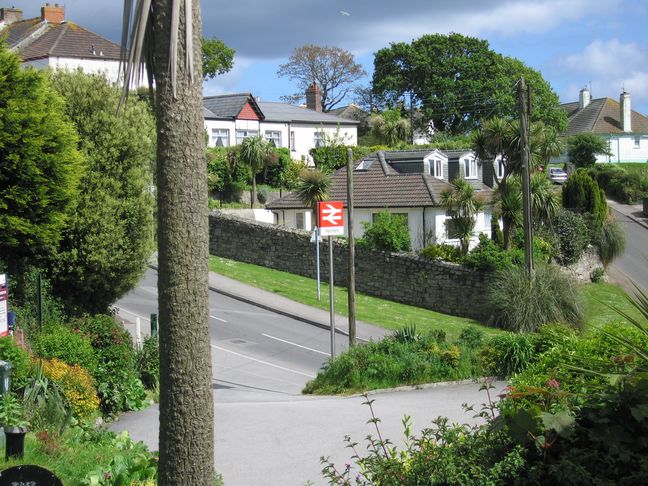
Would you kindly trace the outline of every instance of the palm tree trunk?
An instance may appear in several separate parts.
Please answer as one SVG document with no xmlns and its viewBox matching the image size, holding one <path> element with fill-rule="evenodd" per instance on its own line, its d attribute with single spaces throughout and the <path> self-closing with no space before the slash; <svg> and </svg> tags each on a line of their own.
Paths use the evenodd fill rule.
<svg viewBox="0 0 648 486">
<path fill-rule="evenodd" d="M 155 63 L 157 129 L 158 230 L 159 262 L 158 282 L 160 325 L 160 424 L 159 447 L 160 457 L 158 479 L 160 485 L 213 485 L 213 407 L 207 277 L 208 242 L 207 189 L 202 111 L 201 54 L 201 26 L 199 1 L 193 1 L 192 21 L 195 80 L 191 83 L 184 65 L 185 47 L 181 41 L 178 48 L 177 97 L 173 96 L 168 64 L 171 23 L 171 0 L 154 0 Z M 180 40 L 186 28 L 183 5 L 180 17 Z"/>
</svg>

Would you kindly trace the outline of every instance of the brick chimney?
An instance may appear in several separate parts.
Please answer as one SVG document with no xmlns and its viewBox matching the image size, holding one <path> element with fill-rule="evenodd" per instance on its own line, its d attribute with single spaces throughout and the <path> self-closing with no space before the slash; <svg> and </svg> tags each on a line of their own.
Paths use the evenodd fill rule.
<svg viewBox="0 0 648 486">
<path fill-rule="evenodd" d="M 65 7 L 57 3 L 53 6 L 46 2 L 45 6 L 41 7 L 41 20 L 51 23 L 61 23 L 65 21 Z"/>
<path fill-rule="evenodd" d="M 12 7 L 10 8 L 0 8 L 0 21 L 3 21 L 6 25 L 22 20 L 23 16 L 23 10 Z"/>
<path fill-rule="evenodd" d="M 588 106 L 591 100 L 590 90 L 586 87 L 582 89 L 581 88 L 579 95 L 579 108 L 582 109 Z"/>
<path fill-rule="evenodd" d="M 631 132 L 632 130 L 631 121 L 632 115 L 630 94 L 625 91 L 625 88 L 620 96 L 620 120 L 621 130 L 624 132 Z"/>
<path fill-rule="evenodd" d="M 307 108 L 313 110 L 317 112 L 322 112 L 321 97 L 321 92 L 316 82 L 312 82 L 314 83 L 306 89 L 306 104 Z"/>
</svg>

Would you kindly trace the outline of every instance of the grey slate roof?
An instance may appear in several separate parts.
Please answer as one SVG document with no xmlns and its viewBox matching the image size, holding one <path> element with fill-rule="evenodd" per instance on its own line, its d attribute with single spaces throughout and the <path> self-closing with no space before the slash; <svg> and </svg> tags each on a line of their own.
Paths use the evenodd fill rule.
<svg viewBox="0 0 648 486">
<path fill-rule="evenodd" d="M 266 121 L 287 122 L 295 122 L 318 123 L 329 124 L 352 125 L 358 125 L 357 121 L 338 117 L 327 113 L 318 112 L 307 108 L 284 103 L 263 101 L 259 101 L 258 104 L 261 110 L 265 114 Z"/>
<path fill-rule="evenodd" d="M 619 117 L 620 117 L 620 105 L 618 101 L 610 98 L 601 98 L 591 100 L 589 104 L 583 109 L 579 109 L 579 102 L 564 103 L 560 106 L 566 111 L 568 116 L 568 126 L 563 135 L 569 136 L 581 133 L 590 133 L 607 134 L 622 133 Z M 633 110 L 631 121 L 633 133 L 648 133 L 648 117 L 645 116 Z"/>
<path fill-rule="evenodd" d="M 211 114 L 210 118 L 216 118 L 235 119 L 248 101 L 250 102 L 262 121 L 264 119 L 264 115 L 251 93 L 238 93 L 232 94 L 213 96 L 203 98 L 203 106 L 205 110 Z"/>
<path fill-rule="evenodd" d="M 450 184 L 427 174 L 417 173 L 398 173 L 391 167 L 390 162 L 396 157 L 403 157 L 407 152 L 379 152 L 366 157 L 360 161 L 355 162 L 355 169 L 353 174 L 354 194 L 354 208 L 393 208 L 432 207 L 440 205 L 441 192 L 451 188 Z M 347 203 L 346 166 L 335 172 L 332 176 L 332 183 L 330 199 Z M 266 205 L 268 209 L 274 210 L 289 209 L 307 209 L 295 194 L 292 192 Z M 481 190 L 477 192 L 484 201 L 490 201 L 492 197 L 492 190 L 482 184 Z M 408 156 L 419 152 L 422 161 L 423 154 L 431 152 L 427 151 L 407 151 Z M 360 164 L 369 167 L 365 170 L 357 169 Z"/>
<path fill-rule="evenodd" d="M 7 35 L 9 46 L 14 47 L 21 43 L 18 52 L 23 61 L 27 61 L 51 57 L 57 57 L 91 59 L 120 60 L 120 46 L 70 21 L 59 23 L 50 23 L 42 21 L 38 17 L 12 23 L 3 28 L 0 34 Z M 27 38 L 37 32 L 33 39 Z"/>
</svg>

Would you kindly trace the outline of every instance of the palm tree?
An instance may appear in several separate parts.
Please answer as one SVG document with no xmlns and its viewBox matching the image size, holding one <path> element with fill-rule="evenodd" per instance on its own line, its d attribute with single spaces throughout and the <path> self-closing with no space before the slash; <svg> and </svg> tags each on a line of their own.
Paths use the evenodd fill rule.
<svg viewBox="0 0 648 486">
<path fill-rule="evenodd" d="M 207 186 L 202 99 L 200 3 L 196 0 L 125 0 L 122 39 L 122 56 L 125 60 L 124 93 L 143 73 L 141 60 L 145 62 L 150 84 L 155 83 L 155 104 L 157 123 L 158 290 L 160 357 L 160 408 L 158 485 L 188 484 L 202 486 L 212 486 L 214 478 L 213 406 L 208 298 L 208 225 Z"/>
<path fill-rule="evenodd" d="M 381 141 L 385 142 L 390 146 L 394 146 L 400 142 L 408 142 L 411 132 L 411 124 L 409 120 L 401 117 L 400 109 L 389 109 L 371 116 L 371 124 L 373 132 Z"/>
<path fill-rule="evenodd" d="M 256 176 L 263 168 L 267 166 L 271 158 L 273 151 L 273 147 L 260 136 L 254 136 L 244 139 L 241 145 L 240 155 L 243 162 L 251 168 L 252 174 L 252 191 L 251 208 L 256 200 Z"/>
<path fill-rule="evenodd" d="M 328 199 L 331 185 L 331 180 L 328 175 L 317 169 L 306 169 L 301 172 L 295 192 L 296 196 L 308 207 L 312 209 L 316 221 L 316 225 L 319 226 L 317 219 L 317 211 L 316 207 L 317 203 Z"/>
<path fill-rule="evenodd" d="M 538 172 L 531 175 L 531 185 L 532 207 L 535 221 L 540 224 L 550 224 L 551 220 L 559 209 L 560 205 L 560 199 L 551 182 L 545 172 Z"/>
<path fill-rule="evenodd" d="M 460 241 L 461 250 L 464 255 L 468 253 L 470 241 L 474 233 L 477 215 L 482 209 L 484 205 L 476 196 L 474 187 L 462 179 L 455 179 L 452 183 L 452 189 L 443 191 L 441 195 L 441 203 L 451 214 L 451 223 L 453 227 L 453 233 Z"/>
</svg>

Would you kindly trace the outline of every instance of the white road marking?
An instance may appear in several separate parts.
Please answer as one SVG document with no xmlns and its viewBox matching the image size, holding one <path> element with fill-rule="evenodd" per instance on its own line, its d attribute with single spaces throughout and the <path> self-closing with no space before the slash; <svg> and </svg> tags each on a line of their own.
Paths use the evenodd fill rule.
<svg viewBox="0 0 648 486">
<path fill-rule="evenodd" d="M 209 317 L 218 321 L 226 323 L 229 321 L 224 320 L 224 319 L 211 315 L 209 315 Z"/>
<path fill-rule="evenodd" d="M 291 345 L 304 349 L 317 353 L 327 356 L 330 356 L 330 353 L 325 352 L 321 351 L 305 346 L 289 341 L 273 336 L 266 334 L 262 333 L 262 336 L 282 342 Z"/>
<path fill-rule="evenodd" d="M 150 319 L 148 318 L 133 312 L 120 307 L 116 307 L 118 308 L 118 314 L 122 312 L 138 317 L 143 320 L 150 321 Z"/>
<path fill-rule="evenodd" d="M 274 364 L 251 357 L 246 355 L 241 354 L 219 346 L 212 344 L 211 345 L 212 348 L 227 352 L 235 355 L 240 357 L 248 359 L 252 361 L 279 369 L 297 374 L 311 378 L 315 378 L 315 375 L 305 373 L 287 368 Z"/>
</svg>

